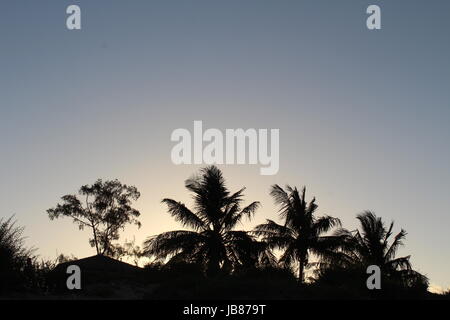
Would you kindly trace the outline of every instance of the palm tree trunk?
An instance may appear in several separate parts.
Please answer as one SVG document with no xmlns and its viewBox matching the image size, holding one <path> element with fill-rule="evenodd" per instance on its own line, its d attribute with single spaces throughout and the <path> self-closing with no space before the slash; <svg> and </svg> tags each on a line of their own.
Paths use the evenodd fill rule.
<svg viewBox="0 0 450 320">
<path fill-rule="evenodd" d="M 299 280 L 299 284 L 302 285 L 304 281 L 304 262 L 303 258 L 300 262 L 299 269 L 299 276 L 298 274 Z"/>
<path fill-rule="evenodd" d="M 219 257 L 216 251 L 213 251 L 211 254 L 210 259 L 208 265 L 207 276 L 210 277 L 214 277 L 219 273 L 220 269 L 220 264 Z"/>
<path fill-rule="evenodd" d="M 303 254 L 299 262 L 300 262 L 299 269 L 299 283 L 300 285 L 304 284 L 305 278 L 305 268 L 308 263 L 308 257 L 307 253 L 305 254 Z"/>
</svg>

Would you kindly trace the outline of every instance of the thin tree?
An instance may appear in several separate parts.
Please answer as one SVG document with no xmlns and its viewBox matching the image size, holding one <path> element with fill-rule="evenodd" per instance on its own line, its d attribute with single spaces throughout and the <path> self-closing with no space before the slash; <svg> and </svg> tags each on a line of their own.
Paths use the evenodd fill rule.
<svg viewBox="0 0 450 320">
<path fill-rule="evenodd" d="M 141 225 L 137 219 L 140 215 L 140 212 L 132 207 L 132 202 L 138 200 L 140 194 L 135 186 L 128 186 L 121 183 L 117 180 L 103 182 L 100 178 L 93 185 L 85 185 L 81 187 L 77 195 L 66 195 L 61 198 L 63 202 L 55 207 L 47 210 L 48 215 L 51 220 L 62 217 L 67 217 L 72 218 L 73 222 L 78 225 L 79 229 L 89 228 L 92 232 L 92 236 L 89 240 L 90 245 L 96 249 L 97 254 L 114 256 L 114 248 L 113 241 L 119 240 L 119 233 L 127 224 Z"/>
<path fill-rule="evenodd" d="M 261 257 L 262 247 L 251 235 L 244 231 L 235 231 L 234 228 L 245 218 L 250 219 L 260 205 L 259 202 L 253 202 L 242 209 L 244 188 L 232 194 L 227 188 L 221 171 L 215 165 L 201 169 L 200 174 L 186 180 L 185 187 L 193 193 L 194 205 L 192 211 L 183 203 L 168 198 L 161 200 L 168 206 L 168 213 L 189 230 L 170 231 L 151 237 L 144 242 L 145 253 L 163 260 L 170 258 L 169 263 L 180 261 L 202 265 L 208 276 L 216 275 L 221 271 L 229 272 L 241 266 L 253 264 Z"/>
<path fill-rule="evenodd" d="M 305 269 L 308 265 L 309 259 L 311 253 L 319 255 L 323 252 L 331 248 L 336 246 L 339 240 L 337 237 L 322 235 L 335 226 L 340 226 L 340 220 L 331 216 L 315 217 L 314 214 L 318 207 L 314 198 L 308 203 L 305 199 L 306 190 L 305 186 L 300 194 L 296 187 L 293 188 L 288 185 L 285 190 L 278 185 L 273 185 L 270 194 L 274 199 L 276 204 L 280 205 L 279 215 L 284 220 L 284 224 L 279 224 L 269 219 L 265 224 L 261 224 L 256 227 L 254 233 L 259 236 L 269 245 L 271 249 L 283 250 L 278 262 L 283 266 L 289 268 L 294 266 L 298 266 L 298 279 L 300 284 L 304 283 L 304 279 Z"/>
</svg>

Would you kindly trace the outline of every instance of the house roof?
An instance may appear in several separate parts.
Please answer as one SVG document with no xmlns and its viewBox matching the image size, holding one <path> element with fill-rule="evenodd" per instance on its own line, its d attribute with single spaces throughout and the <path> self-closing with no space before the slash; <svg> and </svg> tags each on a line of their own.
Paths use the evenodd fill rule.
<svg viewBox="0 0 450 320">
<path fill-rule="evenodd" d="M 102 255 L 96 255 L 94 256 L 88 257 L 81 259 L 67 262 L 59 264 L 55 269 L 65 269 L 71 265 L 77 265 L 82 270 L 90 271 L 113 272 L 135 272 L 143 269 L 141 268 L 109 257 Z"/>
</svg>

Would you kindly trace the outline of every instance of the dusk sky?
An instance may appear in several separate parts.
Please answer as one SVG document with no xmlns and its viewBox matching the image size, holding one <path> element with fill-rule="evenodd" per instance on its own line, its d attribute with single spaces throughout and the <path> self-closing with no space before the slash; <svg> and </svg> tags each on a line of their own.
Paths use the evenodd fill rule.
<svg viewBox="0 0 450 320">
<path fill-rule="evenodd" d="M 202 120 L 204 128 L 230 129 L 239 128 L 280 129 L 280 171 L 274 176 L 260 176 L 259 165 L 220 165 L 232 192 L 245 185 L 247 204 L 258 199 L 262 204 L 254 219 L 241 227 L 247 230 L 267 219 L 277 220 L 277 209 L 268 193 L 271 184 L 306 186 L 308 198 L 317 197 L 319 215 L 327 214 L 341 218 L 343 226 L 351 230 L 357 227 L 356 213 L 371 209 L 387 222 L 395 220 L 395 232 L 403 228 L 409 233 L 399 255 L 411 255 L 412 266 L 429 277 L 432 286 L 450 287 L 450 1 L 308 0 L 156 1 L 152 0 L 0 1 L 0 216 L 8 217 L 14 214 L 19 224 L 24 226 L 28 244 L 34 246 L 41 257 L 54 259 L 59 252 L 84 257 L 96 253 L 88 244 L 89 231 L 80 232 L 69 219 L 49 220 L 45 210 L 56 205 L 62 195 L 76 192 L 81 185 L 94 183 L 97 178 L 115 179 L 138 188 L 142 195 L 136 205 L 141 212 L 142 229 L 128 227 L 120 239 L 134 239 L 138 245 L 149 236 L 181 227 L 166 211 L 160 199 L 168 197 L 192 204 L 183 182 L 202 166 L 173 164 L 170 155 L 174 142 L 170 141 L 171 132 L 179 127 L 193 131 L 193 120 Z M 72 4 L 80 5 L 82 12 L 82 30 L 69 31 L 66 27 L 66 7 Z M 371 4 L 380 5 L 382 12 L 382 29 L 370 31 L 366 26 L 366 8 Z"/>
</svg>

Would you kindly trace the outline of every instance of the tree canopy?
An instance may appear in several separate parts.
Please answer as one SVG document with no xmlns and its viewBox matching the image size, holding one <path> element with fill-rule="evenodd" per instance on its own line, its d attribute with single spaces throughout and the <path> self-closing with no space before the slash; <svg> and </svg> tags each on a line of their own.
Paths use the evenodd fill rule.
<svg viewBox="0 0 450 320">
<path fill-rule="evenodd" d="M 117 180 L 103 181 L 99 179 L 94 184 L 82 186 L 79 190 L 78 195 L 69 194 L 62 197 L 62 203 L 58 204 L 53 208 L 47 210 L 48 215 L 51 220 L 63 217 L 67 217 L 72 218 L 73 222 L 82 230 L 86 228 L 92 229 L 92 236 L 89 240 L 90 245 L 96 249 L 97 254 L 106 255 L 113 255 L 115 250 L 113 242 L 119 239 L 119 233 L 127 224 L 141 225 L 137 219 L 140 215 L 139 211 L 132 207 L 133 202 L 139 199 L 140 195 L 136 187 L 124 185 Z"/>
</svg>

